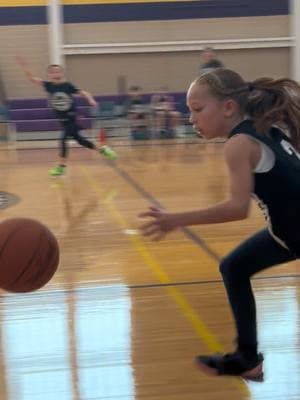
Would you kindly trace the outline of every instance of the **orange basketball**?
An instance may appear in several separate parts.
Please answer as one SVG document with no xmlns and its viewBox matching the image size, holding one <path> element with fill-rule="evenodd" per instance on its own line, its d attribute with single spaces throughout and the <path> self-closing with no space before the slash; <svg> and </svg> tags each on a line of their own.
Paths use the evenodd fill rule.
<svg viewBox="0 0 300 400">
<path fill-rule="evenodd" d="M 28 292 L 36 290 L 45 285 L 53 276 L 58 267 L 59 259 L 59 249 L 57 241 L 53 233 L 44 225 L 38 221 L 32 219 L 22 218 L 12 218 L 0 222 L 0 288 L 10 292 Z"/>
</svg>

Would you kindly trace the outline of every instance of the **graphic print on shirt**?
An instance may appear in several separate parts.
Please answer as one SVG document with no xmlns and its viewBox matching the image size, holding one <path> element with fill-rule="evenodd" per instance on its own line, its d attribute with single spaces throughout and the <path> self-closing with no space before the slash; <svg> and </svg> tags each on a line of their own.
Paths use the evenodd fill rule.
<svg viewBox="0 0 300 400">
<path fill-rule="evenodd" d="M 272 229 L 271 220 L 270 218 L 268 206 L 254 193 L 252 193 L 252 196 L 256 202 L 258 206 L 262 212 L 263 215 L 270 229 Z"/>
<path fill-rule="evenodd" d="M 64 92 L 56 92 L 52 94 L 51 94 L 49 98 L 50 103 L 54 110 L 58 111 L 62 111 L 62 112 L 70 110 L 72 106 L 73 100 L 71 96 Z"/>
<path fill-rule="evenodd" d="M 282 246 L 285 248 L 287 248 L 287 246 L 285 242 L 274 233 L 270 216 L 268 207 L 256 194 L 252 193 L 252 196 L 254 200 L 255 200 L 263 215 L 267 224 L 268 230 L 270 234 L 276 242 L 277 242 Z"/>
</svg>

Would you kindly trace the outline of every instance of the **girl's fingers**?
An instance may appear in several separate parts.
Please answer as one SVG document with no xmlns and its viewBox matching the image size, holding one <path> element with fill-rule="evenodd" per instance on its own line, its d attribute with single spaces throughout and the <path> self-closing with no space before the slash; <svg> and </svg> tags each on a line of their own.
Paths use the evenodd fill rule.
<svg viewBox="0 0 300 400">
<path fill-rule="evenodd" d="M 154 220 L 151 221 L 146 223 L 142 225 L 141 224 L 140 230 L 143 231 L 144 231 L 150 228 L 154 225 L 156 225 L 156 221 L 152 221 Z"/>
<path fill-rule="evenodd" d="M 145 211 L 147 212 L 143 212 L 139 214 L 138 215 L 139 218 L 151 217 L 155 217 L 156 215 L 157 214 L 153 211 Z"/>
<path fill-rule="evenodd" d="M 143 236 L 152 236 L 158 232 L 160 232 L 159 226 L 155 225 L 151 225 L 144 229 L 142 231 Z"/>
<path fill-rule="evenodd" d="M 154 206 L 149 206 L 149 209 L 153 211 L 160 212 L 161 211 L 158 207 Z"/>
<path fill-rule="evenodd" d="M 141 218 L 146 217 L 157 217 L 160 213 L 161 215 L 161 210 L 155 206 L 149 206 L 149 207 L 148 211 L 140 213 L 138 216 Z"/>
</svg>

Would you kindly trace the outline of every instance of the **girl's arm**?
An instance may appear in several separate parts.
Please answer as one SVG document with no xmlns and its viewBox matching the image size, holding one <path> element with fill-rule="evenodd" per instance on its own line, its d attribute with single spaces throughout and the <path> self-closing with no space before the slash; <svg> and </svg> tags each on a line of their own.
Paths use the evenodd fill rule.
<svg viewBox="0 0 300 400">
<path fill-rule="evenodd" d="M 251 194 L 253 190 L 253 170 L 260 157 L 260 149 L 258 144 L 252 141 L 245 135 L 237 135 L 227 141 L 224 151 L 225 159 L 228 168 L 230 184 L 229 191 L 229 197 L 222 202 L 210 207 L 204 209 L 187 212 L 173 213 L 167 213 L 152 206 L 147 212 L 141 214 L 142 217 L 152 217 L 153 219 L 141 227 L 142 231 L 145 236 L 151 236 L 155 239 L 160 239 L 166 233 L 178 227 L 182 227 L 191 225 L 220 223 L 244 219 L 248 216 Z"/>
</svg>

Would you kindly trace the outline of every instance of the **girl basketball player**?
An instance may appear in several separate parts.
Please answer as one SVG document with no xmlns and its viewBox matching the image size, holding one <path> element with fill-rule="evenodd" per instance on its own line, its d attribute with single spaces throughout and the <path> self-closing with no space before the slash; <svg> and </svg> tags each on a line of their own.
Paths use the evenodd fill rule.
<svg viewBox="0 0 300 400">
<path fill-rule="evenodd" d="M 97 103 L 88 91 L 80 90 L 71 83 L 65 80 L 63 68 L 58 65 L 49 65 L 47 70 L 48 76 L 48 80 L 46 81 L 34 76 L 30 70 L 29 70 L 27 62 L 21 57 L 17 57 L 17 61 L 21 67 L 28 80 L 35 84 L 42 86 L 49 96 L 49 102 L 61 124 L 63 128 L 63 133 L 60 142 L 60 159 L 58 165 L 50 170 L 50 174 L 54 176 L 61 175 L 65 172 L 67 156 L 68 156 L 67 138 L 71 137 L 77 141 L 80 145 L 97 151 L 110 159 L 116 159 L 116 154 L 112 149 L 105 145 L 99 147 L 84 137 L 80 133 L 80 127 L 77 121 L 76 108 L 74 94 L 78 94 L 84 97 L 90 106 L 96 107 Z"/>
<path fill-rule="evenodd" d="M 198 224 L 210 224 L 245 219 L 248 214 L 251 195 L 257 200 L 268 222 L 268 228 L 257 233 L 240 245 L 221 262 L 220 269 L 236 325 L 237 333 L 237 350 L 227 355 L 199 355 L 196 359 L 197 364 L 204 372 L 214 375 L 238 375 L 248 379 L 261 380 L 263 376 L 263 356 L 258 351 L 256 319 L 256 306 L 250 282 L 251 275 L 275 265 L 300 258 L 300 153 L 300 87 L 294 80 L 263 78 L 247 83 L 235 72 L 224 68 L 220 68 L 203 74 L 191 84 L 187 96 L 187 103 L 191 114 L 190 119 L 196 131 L 208 140 L 218 137 L 227 139 L 224 149 L 225 161 L 228 167 L 230 182 L 230 197 L 222 202 L 205 209 L 179 213 L 171 213 L 152 207 L 140 216 L 153 217 L 141 227 L 144 235 L 159 241 L 168 232 L 180 227 Z"/>
</svg>

